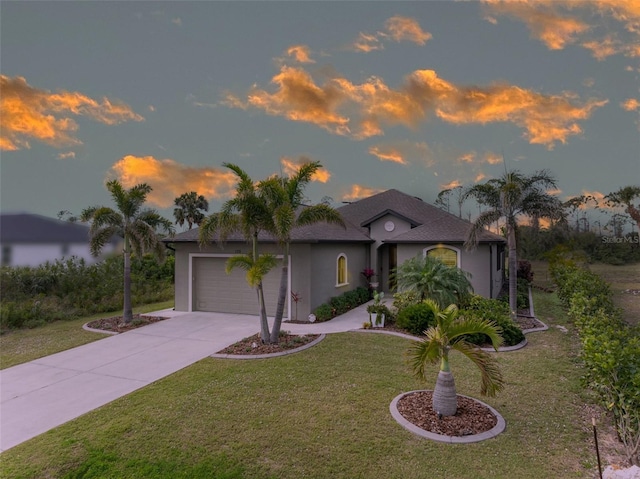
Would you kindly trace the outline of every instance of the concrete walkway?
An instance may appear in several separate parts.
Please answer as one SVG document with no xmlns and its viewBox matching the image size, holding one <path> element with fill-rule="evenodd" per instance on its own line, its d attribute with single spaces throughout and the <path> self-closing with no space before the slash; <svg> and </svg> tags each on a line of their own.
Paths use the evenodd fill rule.
<svg viewBox="0 0 640 479">
<path fill-rule="evenodd" d="M 0 453 L 10 448 L 192 364 L 245 337 L 259 332 L 259 321 L 257 316 L 197 312 L 188 313 L 165 310 L 150 314 L 171 317 L 166 320 L 121 334 L 112 336 L 75 348 L 0 371 Z M 360 328 L 368 318 L 365 304 L 343 315 L 325 323 L 303 324 L 283 323 L 282 328 L 295 334 L 342 332 Z"/>
</svg>

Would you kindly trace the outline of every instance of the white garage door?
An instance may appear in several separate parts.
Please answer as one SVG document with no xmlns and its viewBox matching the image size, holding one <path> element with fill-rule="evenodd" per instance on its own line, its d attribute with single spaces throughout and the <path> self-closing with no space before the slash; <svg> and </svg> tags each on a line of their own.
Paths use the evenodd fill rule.
<svg viewBox="0 0 640 479">
<path fill-rule="evenodd" d="M 193 310 L 201 311 L 224 312 L 243 314 L 259 315 L 259 305 L 256 290 L 247 284 L 245 270 L 236 268 L 229 275 L 225 271 L 226 257 L 193 257 Z M 267 316 L 275 316 L 280 279 L 281 269 L 278 265 L 266 277 L 263 281 Z M 286 318 L 286 306 L 288 301 L 285 300 L 285 310 L 284 317 Z"/>
</svg>

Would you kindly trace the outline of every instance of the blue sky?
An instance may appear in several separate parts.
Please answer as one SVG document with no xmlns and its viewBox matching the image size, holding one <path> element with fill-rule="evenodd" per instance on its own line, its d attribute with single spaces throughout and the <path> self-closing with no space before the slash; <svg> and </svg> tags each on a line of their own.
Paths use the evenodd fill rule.
<svg viewBox="0 0 640 479">
<path fill-rule="evenodd" d="M 502 173 L 505 165 L 528 173 L 547 168 L 557 176 L 560 199 L 586 193 L 600 196 L 640 179 L 640 2 L 619 0 L 559 2 L 532 0 L 517 2 L 1 2 L 1 124 L 0 207 L 3 212 L 27 211 L 54 217 L 60 209 L 78 213 L 86 206 L 111 203 L 104 182 L 117 177 L 128 187 L 144 181 L 154 188 L 149 202 L 170 218 L 174 198 L 192 189 L 208 198 L 214 211 L 232 193 L 233 178 L 221 163 L 237 163 L 256 179 L 287 171 L 306 159 L 319 160 L 325 168 L 306 191 L 312 202 L 330 195 L 337 204 L 393 187 L 432 202 L 442 188 L 485 181 Z"/>
</svg>

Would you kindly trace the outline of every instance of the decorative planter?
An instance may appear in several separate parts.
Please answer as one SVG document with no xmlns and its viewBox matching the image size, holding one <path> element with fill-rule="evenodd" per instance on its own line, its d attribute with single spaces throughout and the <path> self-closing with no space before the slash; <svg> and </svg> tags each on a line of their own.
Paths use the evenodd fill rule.
<svg viewBox="0 0 640 479">
<path fill-rule="evenodd" d="M 376 313 L 375 316 L 375 320 L 373 315 L 371 318 L 372 327 L 376 328 L 380 328 L 384 327 L 385 321 L 385 313 Z"/>
</svg>

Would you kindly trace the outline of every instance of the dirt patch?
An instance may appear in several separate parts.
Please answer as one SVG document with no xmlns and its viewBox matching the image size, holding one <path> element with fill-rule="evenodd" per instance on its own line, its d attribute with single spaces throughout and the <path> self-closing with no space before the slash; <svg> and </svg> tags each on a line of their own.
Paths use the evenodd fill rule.
<svg viewBox="0 0 640 479">
<path fill-rule="evenodd" d="M 281 333 L 278 344 L 263 344 L 260 339 L 260 334 L 256 334 L 252 336 L 243 339 L 229 346 L 218 352 L 218 354 L 253 355 L 271 354 L 293 349 L 303 346 L 317 339 L 320 335 L 318 334 L 294 335 L 287 333 Z"/>
<path fill-rule="evenodd" d="M 457 395 L 457 413 L 453 416 L 439 417 L 432 407 L 432 391 L 418 391 L 406 395 L 397 402 L 397 409 L 405 419 L 421 429 L 437 434 L 449 436 L 461 437 L 478 434 L 491 430 L 497 423 L 497 418 L 487 407 L 472 399 Z"/>
<path fill-rule="evenodd" d="M 123 322 L 123 317 L 119 316 L 100 319 L 87 323 L 88 328 L 97 329 L 112 332 L 116 332 L 120 333 L 132 330 L 144 326 L 164 320 L 169 318 L 157 316 L 146 316 L 138 314 L 135 314 L 132 321 L 128 324 Z"/>
</svg>

